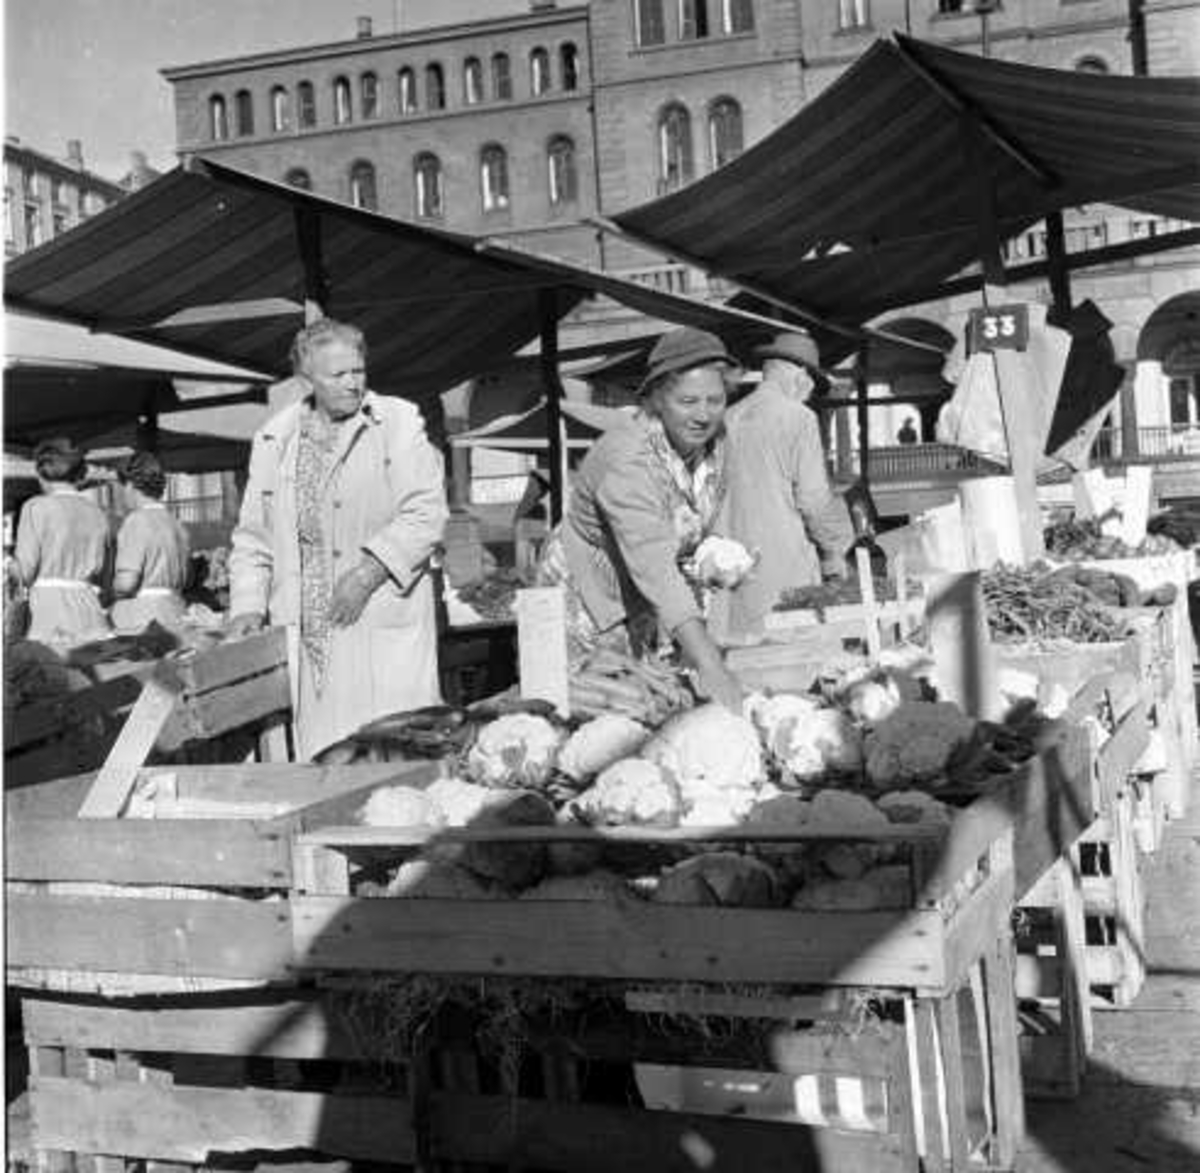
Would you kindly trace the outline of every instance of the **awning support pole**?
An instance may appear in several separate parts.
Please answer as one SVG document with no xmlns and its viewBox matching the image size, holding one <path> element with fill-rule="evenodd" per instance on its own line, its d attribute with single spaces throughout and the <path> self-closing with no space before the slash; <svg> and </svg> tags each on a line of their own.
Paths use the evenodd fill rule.
<svg viewBox="0 0 1200 1173">
<path fill-rule="evenodd" d="M 328 281 L 322 263 L 321 221 L 318 215 L 309 208 L 296 208 L 294 212 L 296 234 L 301 263 L 304 271 L 305 294 L 305 323 L 310 324 L 326 316 L 329 297 Z"/>
<path fill-rule="evenodd" d="M 558 332 L 557 291 L 553 289 L 539 290 L 541 380 L 546 404 L 546 411 L 551 507 L 551 524 L 556 525 L 562 520 L 564 509 L 565 481 L 563 431 L 561 404 L 563 392 L 558 369 Z"/>
<path fill-rule="evenodd" d="M 965 157 L 972 175 L 977 211 L 980 259 L 982 263 L 986 284 L 1005 286 L 1007 282 L 1001 249 L 994 185 L 986 157 L 980 147 L 979 137 L 981 128 L 978 119 L 967 111 L 960 119 L 960 133 Z"/>
<path fill-rule="evenodd" d="M 854 381 L 856 396 L 856 415 L 859 458 L 859 476 L 864 488 L 869 487 L 869 448 L 868 347 L 864 344 L 858 349 L 854 371 Z"/>
<path fill-rule="evenodd" d="M 1052 299 L 1052 309 L 1055 316 L 1064 319 L 1071 309 L 1071 296 L 1069 272 L 1066 253 L 1064 225 L 1061 212 L 1055 211 L 1045 217 L 1048 276 Z"/>
</svg>

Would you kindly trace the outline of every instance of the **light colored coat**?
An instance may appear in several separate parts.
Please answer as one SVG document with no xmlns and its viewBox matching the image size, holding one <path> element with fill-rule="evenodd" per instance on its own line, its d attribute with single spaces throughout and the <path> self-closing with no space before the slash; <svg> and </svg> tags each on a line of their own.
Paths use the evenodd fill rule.
<svg viewBox="0 0 1200 1173">
<path fill-rule="evenodd" d="M 301 586 L 296 474 L 301 414 L 311 409 L 308 399 L 284 409 L 255 434 L 249 476 L 230 556 L 231 614 L 258 612 L 287 627 L 299 755 L 305 759 L 377 717 L 438 702 L 437 635 L 429 559 L 441 540 L 447 519 L 443 459 L 427 438 L 419 411 L 408 402 L 367 392 L 359 413 L 343 425 L 322 493 L 322 523 L 330 556 L 333 583 L 367 551 L 385 565 L 390 577 L 373 593 L 356 624 L 332 630 L 324 684 L 318 694 L 299 641 Z"/>
</svg>

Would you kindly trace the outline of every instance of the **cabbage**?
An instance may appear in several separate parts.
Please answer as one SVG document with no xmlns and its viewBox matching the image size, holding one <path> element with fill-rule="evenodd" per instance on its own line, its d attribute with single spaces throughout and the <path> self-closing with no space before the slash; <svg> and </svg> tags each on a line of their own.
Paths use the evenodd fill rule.
<svg viewBox="0 0 1200 1173">
<path fill-rule="evenodd" d="M 538 788 L 546 782 L 554 765 L 562 735 L 550 721 L 534 714 L 516 713 L 503 716 L 481 728 L 468 755 L 467 771 L 473 781 L 485 786 L 497 788 Z"/>
<path fill-rule="evenodd" d="M 650 735 L 646 727 L 629 717 L 616 714 L 603 714 L 585 723 L 568 739 L 559 752 L 557 766 L 564 773 L 578 780 L 590 779 L 614 763 L 637 753 Z"/>
</svg>

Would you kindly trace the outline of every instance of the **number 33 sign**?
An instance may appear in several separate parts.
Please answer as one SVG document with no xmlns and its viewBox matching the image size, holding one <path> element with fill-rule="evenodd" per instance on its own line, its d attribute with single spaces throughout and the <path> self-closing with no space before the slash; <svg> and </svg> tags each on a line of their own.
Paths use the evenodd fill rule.
<svg viewBox="0 0 1200 1173">
<path fill-rule="evenodd" d="M 1027 349 L 1029 334 L 1028 310 L 1025 304 L 1012 304 L 985 308 L 970 309 L 969 322 L 969 335 L 972 352 L 985 352 L 1003 349 L 1022 351 Z"/>
</svg>

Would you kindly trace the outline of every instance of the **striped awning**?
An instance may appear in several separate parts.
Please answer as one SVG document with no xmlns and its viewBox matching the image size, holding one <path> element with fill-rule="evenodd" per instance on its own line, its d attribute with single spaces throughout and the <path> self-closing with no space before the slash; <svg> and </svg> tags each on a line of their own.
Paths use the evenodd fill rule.
<svg viewBox="0 0 1200 1173">
<path fill-rule="evenodd" d="M 305 297 L 317 294 L 329 315 L 353 322 L 367 334 L 371 384 L 377 391 L 423 400 L 488 369 L 539 337 L 548 293 L 553 295 L 552 312 L 561 318 L 588 296 L 605 294 L 654 318 L 728 333 L 763 326 L 754 316 L 689 297 L 661 292 L 588 268 L 522 251 L 499 241 L 477 238 L 392 219 L 198 159 L 175 170 L 62 236 L 12 261 L 5 270 L 5 300 L 10 307 L 77 322 L 95 329 L 280 376 L 287 375 L 289 345 L 303 319 Z"/>
<path fill-rule="evenodd" d="M 1093 75 L 1006 63 L 899 37 L 878 43 L 792 119 L 722 169 L 680 191 L 615 217 L 628 235 L 799 309 L 846 324 L 866 322 L 883 311 L 931 298 L 940 282 L 979 258 L 983 208 L 993 204 L 998 238 L 1012 237 L 1053 210 L 1089 203 L 1118 204 L 1152 214 L 1190 220 L 1200 217 L 1200 79 Z M 737 304 L 755 304 L 741 294 Z"/>
</svg>

